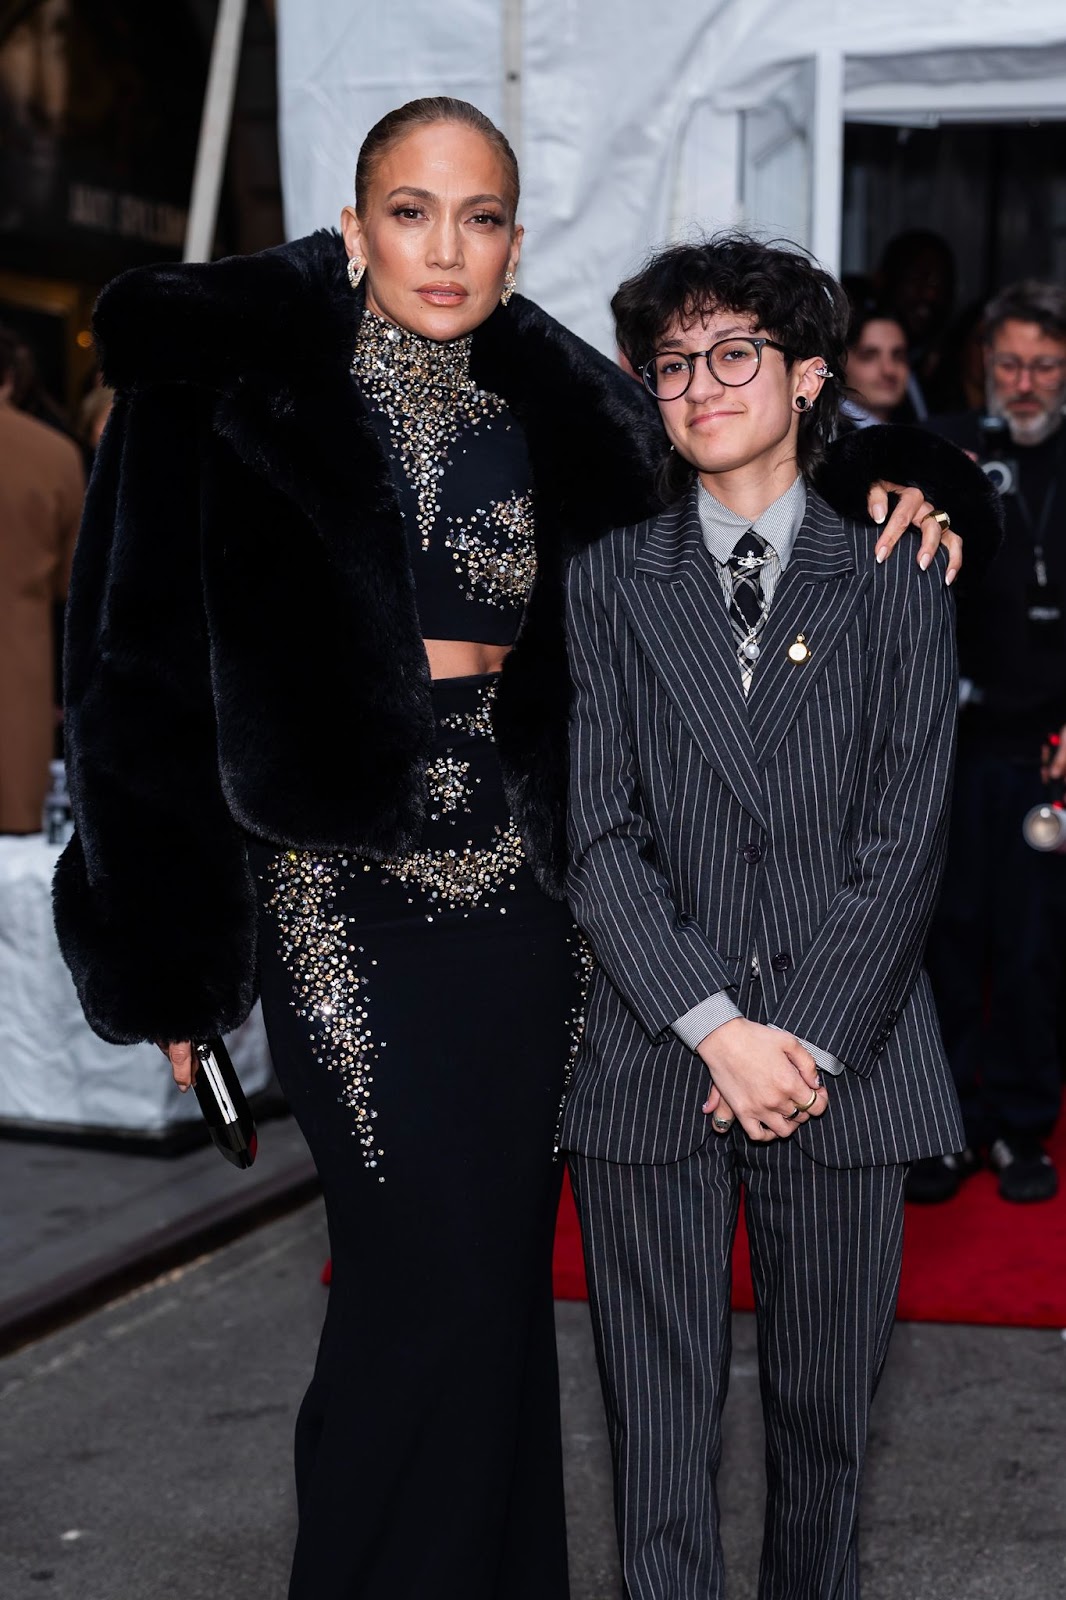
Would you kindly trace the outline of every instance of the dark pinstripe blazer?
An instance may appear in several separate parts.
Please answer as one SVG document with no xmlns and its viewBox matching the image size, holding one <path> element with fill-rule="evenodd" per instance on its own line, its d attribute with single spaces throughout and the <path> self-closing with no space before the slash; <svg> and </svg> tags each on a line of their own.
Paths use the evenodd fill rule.
<svg viewBox="0 0 1066 1600">
<path fill-rule="evenodd" d="M 748 979 L 754 955 L 761 971 L 763 1018 L 832 1052 L 847 1069 L 830 1083 L 829 1111 L 793 1135 L 812 1156 L 832 1167 L 901 1162 L 962 1147 L 958 1108 L 921 959 L 943 865 L 955 728 L 956 666 L 952 601 L 940 568 L 923 574 L 902 554 L 877 567 L 872 526 L 843 521 L 814 493 L 769 613 L 750 696 L 745 702 L 719 578 L 703 543 L 694 493 L 654 520 L 614 531 L 574 560 L 568 578 L 568 619 L 573 677 L 569 898 L 598 958 L 564 1126 L 564 1144 L 573 1151 L 617 1161 L 663 1163 L 688 1155 L 708 1136 L 706 1067 L 673 1033 L 669 1024 L 711 993 L 730 987 L 749 1013 L 758 1003 Z M 787 651 L 801 631 L 811 651 L 806 664 L 794 664 Z"/>
</svg>

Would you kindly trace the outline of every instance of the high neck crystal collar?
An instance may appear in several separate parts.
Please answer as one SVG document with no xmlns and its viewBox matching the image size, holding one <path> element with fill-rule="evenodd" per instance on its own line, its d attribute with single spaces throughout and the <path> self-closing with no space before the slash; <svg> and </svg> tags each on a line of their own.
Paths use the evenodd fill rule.
<svg viewBox="0 0 1066 1600">
<path fill-rule="evenodd" d="M 393 323 L 369 310 L 364 310 L 353 355 L 352 372 L 370 387 L 404 392 L 413 389 L 441 389 L 455 393 L 473 388 L 470 370 L 472 336 L 468 334 L 449 341 L 436 341 Z"/>
</svg>

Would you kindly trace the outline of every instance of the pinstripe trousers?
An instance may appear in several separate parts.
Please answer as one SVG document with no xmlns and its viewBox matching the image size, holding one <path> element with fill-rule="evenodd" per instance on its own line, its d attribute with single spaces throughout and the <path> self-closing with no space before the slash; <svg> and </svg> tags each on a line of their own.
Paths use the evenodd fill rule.
<svg viewBox="0 0 1066 1600">
<path fill-rule="evenodd" d="M 754 1144 L 737 1128 L 671 1165 L 627 1164 L 571 1155 L 570 1171 L 585 1244 L 592 1318 L 614 1459 L 616 1512 L 626 1600 L 720 1600 L 725 1591 L 716 1489 L 730 1354 L 730 1262 L 742 1184 L 751 1246 L 767 1456 L 767 1506 L 758 1600 L 854 1600 L 858 1596 L 857 1513 L 871 1401 L 887 1354 L 898 1291 L 902 1250 L 904 1165 L 829 1169 L 803 1153 L 793 1139 Z"/>
</svg>

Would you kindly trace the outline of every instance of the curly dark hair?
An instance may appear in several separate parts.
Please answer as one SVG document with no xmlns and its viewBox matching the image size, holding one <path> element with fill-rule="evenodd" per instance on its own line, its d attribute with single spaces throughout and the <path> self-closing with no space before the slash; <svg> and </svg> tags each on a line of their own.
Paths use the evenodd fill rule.
<svg viewBox="0 0 1066 1600">
<path fill-rule="evenodd" d="M 799 419 L 798 460 L 801 473 L 809 478 L 821 461 L 836 427 L 851 306 L 842 286 L 796 246 L 786 242 L 765 243 L 738 231 L 728 231 L 694 242 L 675 244 L 651 255 L 638 273 L 623 282 L 611 301 L 619 347 L 637 373 L 652 358 L 667 328 L 678 318 L 685 323 L 722 309 L 754 317 L 754 325 L 787 348 L 786 364 L 820 355 L 831 370 L 815 405 Z M 674 498 L 691 482 L 692 470 L 671 452 L 662 486 L 665 497 Z"/>
</svg>

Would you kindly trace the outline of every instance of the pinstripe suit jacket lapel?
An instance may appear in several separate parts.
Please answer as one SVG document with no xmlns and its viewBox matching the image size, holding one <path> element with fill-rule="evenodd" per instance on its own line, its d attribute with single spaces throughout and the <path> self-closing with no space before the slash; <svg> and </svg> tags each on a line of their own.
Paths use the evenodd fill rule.
<svg viewBox="0 0 1066 1600">
<path fill-rule="evenodd" d="M 703 542 L 695 491 L 654 521 L 635 564 L 633 575 L 615 578 L 616 591 L 640 644 L 676 707 L 694 743 L 753 817 L 765 828 L 766 803 L 740 679 L 736 650 L 715 565 Z"/>
<path fill-rule="evenodd" d="M 748 723 L 759 769 L 763 771 L 821 677 L 850 622 L 872 577 L 869 571 L 857 573 L 851 547 L 842 521 L 821 498 L 809 490 L 805 516 L 796 537 L 791 558 L 778 585 L 761 639 L 760 655 L 747 704 Z M 800 665 L 791 660 L 787 651 L 802 631 L 811 655 Z"/>
</svg>

